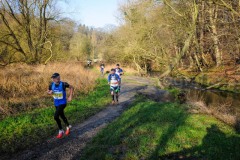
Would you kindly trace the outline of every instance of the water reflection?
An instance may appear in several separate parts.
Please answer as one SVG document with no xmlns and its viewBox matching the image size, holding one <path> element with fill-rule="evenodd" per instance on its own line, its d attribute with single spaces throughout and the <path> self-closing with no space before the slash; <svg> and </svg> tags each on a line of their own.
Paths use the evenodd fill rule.
<svg viewBox="0 0 240 160">
<path fill-rule="evenodd" d="M 190 80 L 173 78 L 169 77 L 162 79 L 161 82 L 164 86 L 175 87 L 179 88 L 186 92 L 187 95 L 193 98 L 195 98 L 202 101 L 208 106 L 215 107 L 224 106 L 228 107 L 226 110 L 233 113 L 233 112 L 237 113 L 236 112 L 240 114 L 240 94 L 238 93 L 236 93 L 214 89 L 207 90 L 204 86 L 202 86 L 195 82 Z"/>
</svg>

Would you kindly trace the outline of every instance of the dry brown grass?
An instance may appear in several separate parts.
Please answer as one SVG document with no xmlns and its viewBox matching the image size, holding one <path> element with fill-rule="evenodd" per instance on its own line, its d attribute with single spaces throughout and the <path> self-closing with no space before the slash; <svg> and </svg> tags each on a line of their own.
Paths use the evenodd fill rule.
<svg viewBox="0 0 240 160">
<path fill-rule="evenodd" d="M 55 63 L 47 65 L 36 65 L 32 66 L 21 64 L 16 65 L 5 68 L 0 69 L 0 116 L 3 115 L 15 114 L 16 113 L 38 107 L 44 107 L 52 104 L 46 102 L 50 102 L 51 98 L 47 98 L 46 92 L 51 81 L 51 75 L 55 72 L 60 73 L 62 81 L 65 81 L 74 86 L 76 94 L 79 91 L 86 93 L 93 89 L 96 78 L 96 74 L 92 71 L 83 68 L 81 64 L 72 62 L 73 63 Z"/>
<path fill-rule="evenodd" d="M 187 103 L 189 106 L 189 110 L 191 113 L 202 114 L 206 114 L 211 115 L 224 122 L 232 126 L 236 126 L 238 117 L 236 111 L 231 107 L 232 103 L 231 101 L 220 104 L 213 105 L 207 106 L 209 105 L 205 104 L 201 96 L 195 95 L 187 95 Z"/>
</svg>

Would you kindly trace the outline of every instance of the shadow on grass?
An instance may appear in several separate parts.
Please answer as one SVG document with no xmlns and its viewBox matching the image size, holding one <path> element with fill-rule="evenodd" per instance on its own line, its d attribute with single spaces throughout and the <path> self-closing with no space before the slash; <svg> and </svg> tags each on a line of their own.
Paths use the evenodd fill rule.
<svg viewBox="0 0 240 160">
<path fill-rule="evenodd" d="M 132 159 L 147 159 L 151 160 L 160 159 L 228 159 L 240 159 L 240 137 L 230 134 L 228 135 L 219 129 L 217 125 L 210 124 L 205 133 L 201 139 L 190 139 L 189 142 L 192 148 L 186 149 L 181 147 L 182 151 L 166 154 L 169 148 L 168 143 L 170 142 L 174 144 L 174 142 L 171 142 L 178 133 L 179 129 L 183 126 L 187 127 L 189 124 L 188 119 L 191 115 L 177 104 L 173 103 L 167 103 L 161 104 L 153 102 L 143 98 L 139 98 L 132 106 L 131 108 L 115 121 L 102 131 L 88 144 L 84 150 L 81 158 L 85 160 L 102 159 Z M 204 123 L 201 129 L 201 135 L 204 131 Z M 181 137 L 185 139 L 189 137 Z M 200 138 L 202 136 L 196 136 Z"/>
<path fill-rule="evenodd" d="M 149 159 L 157 159 L 155 158 L 159 156 L 158 155 L 159 151 L 164 152 L 166 147 L 169 140 L 172 139 L 175 134 L 176 131 L 177 133 L 177 129 L 181 126 L 184 125 L 185 122 L 188 116 L 187 114 L 183 112 L 179 112 L 179 114 L 178 112 L 173 120 L 174 122 L 169 127 L 163 134 L 160 138 L 159 141 L 158 145 L 153 153 Z M 170 114 L 172 114 L 171 112 Z"/>
<path fill-rule="evenodd" d="M 105 159 L 109 156 L 115 159 L 123 158 L 128 156 L 125 152 L 131 152 L 138 151 L 137 156 L 141 157 L 142 152 L 140 148 L 142 147 L 143 153 L 147 150 L 153 151 L 153 153 L 150 159 L 155 159 L 158 155 L 159 149 L 164 150 L 166 146 L 168 141 L 173 137 L 179 126 L 183 125 L 188 116 L 187 113 L 180 109 L 176 109 L 175 104 L 167 103 L 163 104 L 153 103 L 149 101 L 149 104 L 143 103 L 144 99 L 140 98 L 131 106 L 141 105 L 137 107 L 129 110 L 125 113 L 116 121 L 110 125 L 99 134 L 86 148 L 83 154 L 82 159 Z M 145 147 L 151 143 L 157 142 L 159 144 L 156 148 L 154 152 L 155 146 L 151 148 Z M 159 131 L 159 127 L 165 128 L 163 132 Z M 128 158 L 133 159 L 129 157 Z"/>
<path fill-rule="evenodd" d="M 207 134 L 203 139 L 202 141 L 202 145 L 195 147 L 187 149 L 182 150 L 182 151 L 165 155 L 158 157 L 158 159 L 187 159 L 191 160 L 194 159 L 207 159 L 228 160 L 233 160 L 240 159 L 240 150 L 239 152 L 240 146 L 240 137 L 235 136 L 231 136 L 229 137 L 219 129 L 217 125 L 211 125 L 211 127 L 207 128 Z"/>
</svg>

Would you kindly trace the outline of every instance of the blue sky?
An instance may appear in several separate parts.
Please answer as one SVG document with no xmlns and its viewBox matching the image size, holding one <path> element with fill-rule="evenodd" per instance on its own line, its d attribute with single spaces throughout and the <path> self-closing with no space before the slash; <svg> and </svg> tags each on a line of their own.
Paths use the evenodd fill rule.
<svg viewBox="0 0 240 160">
<path fill-rule="evenodd" d="M 118 5 L 124 0 L 63 0 L 59 2 L 59 5 L 63 12 L 64 12 L 63 16 L 68 17 L 78 22 L 79 23 L 85 24 L 89 26 L 98 27 L 103 27 L 108 24 L 111 24 L 118 25 L 117 19 L 116 17 L 118 13 Z"/>
</svg>

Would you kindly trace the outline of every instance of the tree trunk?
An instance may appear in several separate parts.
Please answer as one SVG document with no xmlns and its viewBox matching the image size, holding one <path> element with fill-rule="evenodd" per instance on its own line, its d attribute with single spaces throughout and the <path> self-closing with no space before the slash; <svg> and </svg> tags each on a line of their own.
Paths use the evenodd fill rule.
<svg viewBox="0 0 240 160">
<path fill-rule="evenodd" d="M 194 58 L 196 62 L 198 69 L 198 70 L 202 72 L 203 70 L 199 61 L 199 58 L 195 52 L 194 57 Z"/>
<path fill-rule="evenodd" d="M 204 40 L 204 36 L 205 20 L 205 2 L 206 1 L 203 0 L 199 1 L 199 3 L 200 7 L 198 20 L 199 22 L 199 44 L 200 58 L 203 66 L 204 66 L 208 67 L 207 62 L 204 57 L 203 54 L 205 54 L 204 51 L 204 44 L 205 46 Z"/>
<path fill-rule="evenodd" d="M 211 37 L 213 41 L 213 43 L 215 58 L 216 58 L 215 61 L 217 67 L 221 65 L 222 61 L 221 58 L 221 54 L 219 48 L 219 41 L 217 29 L 217 23 L 216 25 L 218 14 L 217 15 L 218 10 L 218 6 L 215 4 L 212 3 L 214 2 L 209 2 L 209 7 L 210 5 L 209 12 L 210 25 L 212 33 Z"/>
<path fill-rule="evenodd" d="M 189 57 L 188 60 L 189 58 L 190 68 L 192 68 L 194 67 L 194 63 L 193 59 L 191 55 L 187 56 Z"/>
<path fill-rule="evenodd" d="M 198 26 L 199 24 L 199 47 L 201 55 L 203 53 L 204 43 L 203 39 L 204 37 L 204 13 L 205 7 L 205 3 L 203 0 L 199 2 L 200 7 L 198 19 L 199 23 Z"/>
</svg>

